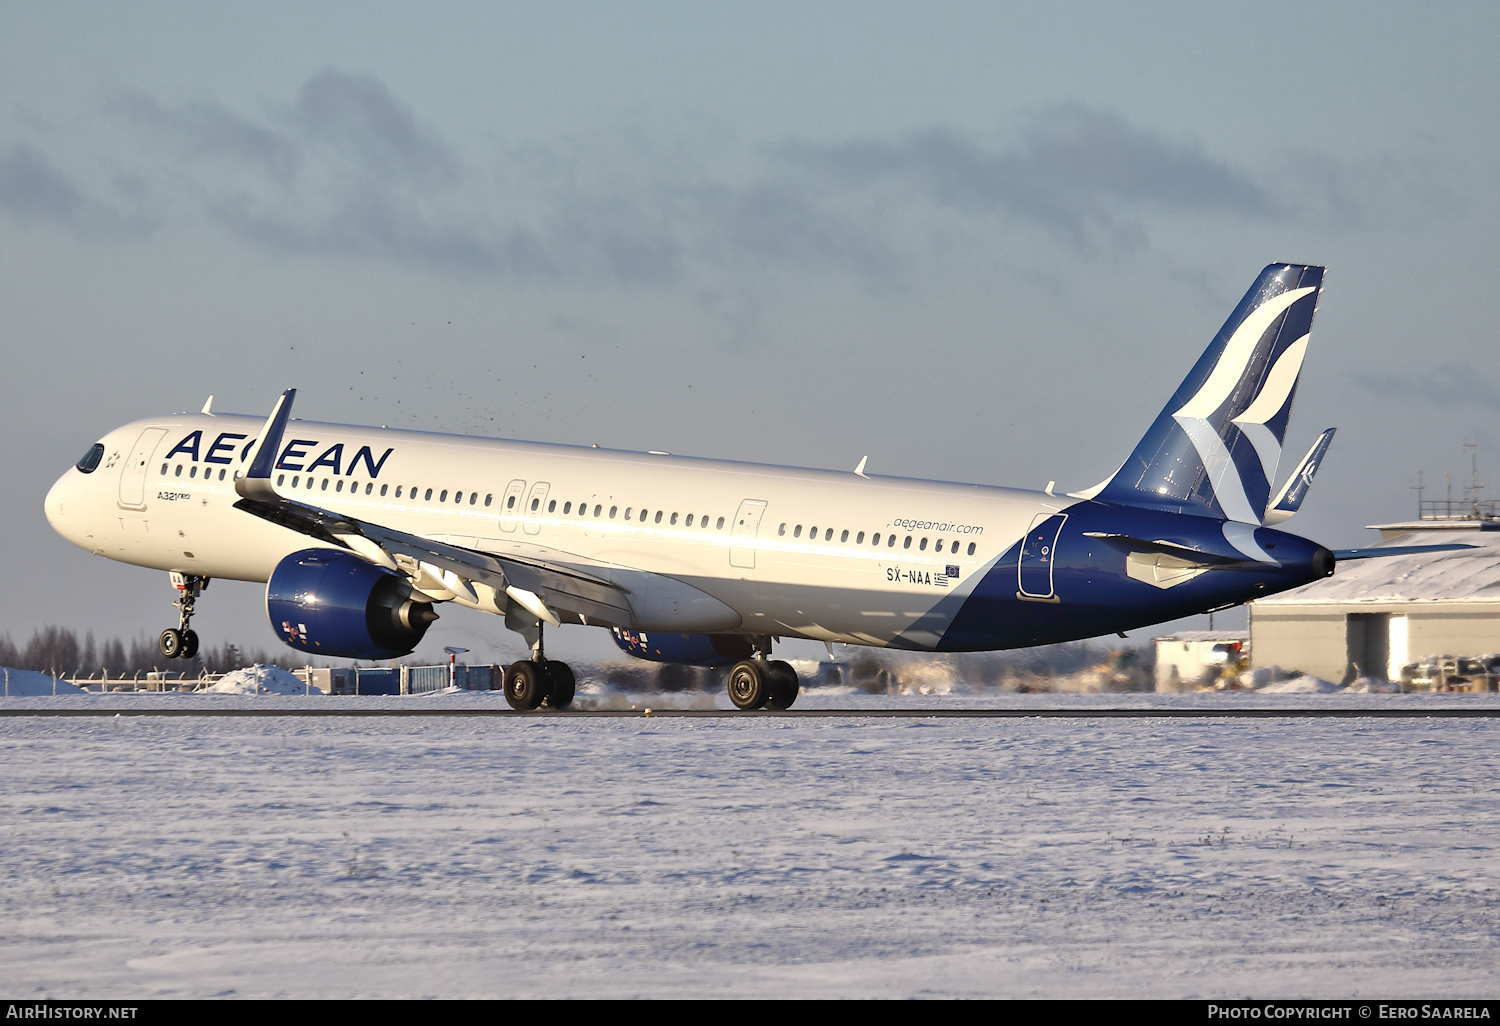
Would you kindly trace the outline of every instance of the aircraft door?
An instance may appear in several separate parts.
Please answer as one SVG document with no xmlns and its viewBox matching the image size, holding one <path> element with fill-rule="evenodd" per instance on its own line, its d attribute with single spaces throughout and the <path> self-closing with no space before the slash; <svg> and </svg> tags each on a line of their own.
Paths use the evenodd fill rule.
<svg viewBox="0 0 1500 1026">
<path fill-rule="evenodd" d="M 740 568 L 751 569 L 755 568 L 755 540 L 760 522 L 767 506 L 767 501 L 747 499 L 740 504 L 731 529 L 731 542 L 729 556 L 731 566 Z"/>
<path fill-rule="evenodd" d="M 145 509 L 145 484 L 148 473 L 148 465 L 168 429 L 159 427 L 148 427 L 142 432 L 122 470 L 118 502 L 122 508 Z"/>
<path fill-rule="evenodd" d="M 537 482 L 532 487 L 526 501 L 523 516 L 523 528 L 526 533 L 534 535 L 540 533 L 542 524 L 541 518 L 546 514 L 546 500 L 551 485 L 546 482 Z"/>
<path fill-rule="evenodd" d="M 521 496 L 526 484 L 524 480 L 517 479 L 510 482 L 501 500 L 501 510 L 499 520 L 500 530 L 506 532 L 514 532 L 522 514 L 522 503 Z"/>
<path fill-rule="evenodd" d="M 1037 514 L 1023 542 L 1018 563 L 1018 598 L 1058 602 L 1053 592 L 1053 578 L 1057 541 L 1061 529 L 1067 518 L 1066 514 Z"/>
</svg>

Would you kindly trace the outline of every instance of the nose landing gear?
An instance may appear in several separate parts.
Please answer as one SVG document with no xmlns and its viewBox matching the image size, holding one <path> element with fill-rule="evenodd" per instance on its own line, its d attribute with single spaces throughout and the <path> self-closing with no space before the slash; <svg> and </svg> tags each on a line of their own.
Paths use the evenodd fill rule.
<svg viewBox="0 0 1500 1026">
<path fill-rule="evenodd" d="M 172 585 L 181 593 L 173 605 L 179 609 L 180 617 L 179 627 L 166 629 L 160 636 L 158 645 L 160 654 L 166 658 L 180 658 L 191 659 L 197 654 L 199 647 L 199 638 L 189 627 L 196 599 L 208 585 L 209 579 L 198 575 L 175 572 L 170 573 Z"/>
</svg>

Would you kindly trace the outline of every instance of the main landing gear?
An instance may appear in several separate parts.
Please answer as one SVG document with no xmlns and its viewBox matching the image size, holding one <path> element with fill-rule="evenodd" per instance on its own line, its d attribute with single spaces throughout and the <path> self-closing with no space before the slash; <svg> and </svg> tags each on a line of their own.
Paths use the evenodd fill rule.
<svg viewBox="0 0 1500 1026">
<path fill-rule="evenodd" d="M 199 637 L 189 627 L 196 599 L 209 584 L 209 579 L 198 575 L 180 573 L 175 571 L 170 574 L 172 584 L 179 592 L 179 598 L 172 604 L 179 609 L 180 621 L 178 628 L 165 630 L 159 637 L 159 651 L 163 657 L 191 659 L 197 654 L 199 647 Z"/>
<path fill-rule="evenodd" d="M 792 666 L 785 661 L 767 659 L 771 644 L 767 638 L 754 642 L 756 651 L 752 658 L 737 663 L 731 670 L 728 681 L 728 693 L 733 705 L 742 710 L 753 710 L 765 707 L 777 710 L 789 709 L 797 699 L 800 689 L 798 677 Z"/>
<path fill-rule="evenodd" d="M 545 659 L 541 622 L 537 622 L 534 629 L 536 638 L 532 642 L 533 658 L 515 662 L 505 671 L 504 692 L 506 700 L 513 709 L 524 711 L 535 710 L 544 704 L 553 709 L 567 709 L 574 700 L 576 687 L 575 676 L 566 663 Z M 522 633 L 530 640 L 530 630 Z"/>
</svg>

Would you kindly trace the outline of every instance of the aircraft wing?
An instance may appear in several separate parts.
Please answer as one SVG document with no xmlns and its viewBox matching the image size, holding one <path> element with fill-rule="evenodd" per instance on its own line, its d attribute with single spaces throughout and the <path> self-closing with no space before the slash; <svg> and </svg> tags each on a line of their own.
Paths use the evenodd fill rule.
<svg viewBox="0 0 1500 1026">
<path fill-rule="evenodd" d="M 281 496 L 271 484 L 271 470 L 296 390 L 285 391 L 256 442 L 257 448 L 247 473 L 234 483 L 241 498 L 234 507 L 332 546 L 347 548 L 388 569 L 411 578 L 415 587 L 437 599 L 464 597 L 477 603 L 476 582 L 510 597 L 542 619 L 558 626 L 557 612 L 578 614 L 599 623 L 629 625 L 631 609 L 626 588 L 562 564 L 510 555 L 499 556 L 405 532 Z"/>
</svg>

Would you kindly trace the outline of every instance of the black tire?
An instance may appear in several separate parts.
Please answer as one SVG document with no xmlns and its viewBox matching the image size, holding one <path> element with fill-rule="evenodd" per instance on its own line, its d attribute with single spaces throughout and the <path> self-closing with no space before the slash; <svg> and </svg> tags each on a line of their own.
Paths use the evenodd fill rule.
<svg viewBox="0 0 1500 1026">
<path fill-rule="evenodd" d="M 731 702 L 740 710 L 753 710 L 761 708 L 770 696 L 770 677 L 763 662 L 751 659 L 737 663 L 730 672 L 728 683 L 728 692 Z"/>
<path fill-rule="evenodd" d="M 768 662 L 767 667 L 771 672 L 770 693 L 767 702 L 768 707 L 779 710 L 785 710 L 793 705 L 800 693 L 800 683 L 794 668 L 786 661 L 776 660 Z"/>
<path fill-rule="evenodd" d="M 546 675 L 538 664 L 530 660 L 522 660 L 511 665 L 506 672 L 504 683 L 504 694 L 509 705 L 515 710 L 528 711 L 538 708 L 547 695 L 549 689 Z"/>
<path fill-rule="evenodd" d="M 545 663 L 545 668 L 550 680 L 551 687 L 547 702 L 549 707 L 555 709 L 566 709 L 573 703 L 576 690 L 576 681 L 572 670 L 567 664 L 550 660 Z"/>
<path fill-rule="evenodd" d="M 182 643 L 180 658 L 191 659 L 195 657 L 199 650 L 199 638 L 193 630 L 189 629 L 181 631 Z"/>
<path fill-rule="evenodd" d="M 184 645 L 184 638 L 182 633 L 176 629 L 167 629 L 160 634 L 158 646 L 160 654 L 164 657 L 169 659 L 178 658 L 182 653 Z"/>
</svg>

